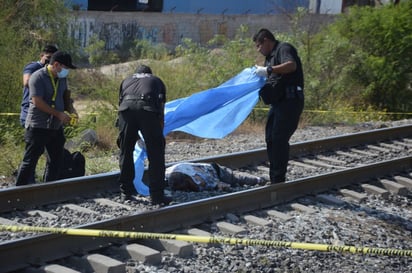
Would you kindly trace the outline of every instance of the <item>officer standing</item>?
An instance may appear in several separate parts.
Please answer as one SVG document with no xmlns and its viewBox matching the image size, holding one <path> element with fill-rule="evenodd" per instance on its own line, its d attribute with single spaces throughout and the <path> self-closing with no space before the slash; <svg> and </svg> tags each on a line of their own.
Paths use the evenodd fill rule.
<svg viewBox="0 0 412 273">
<path fill-rule="evenodd" d="M 119 132 L 118 143 L 120 150 L 120 157 L 119 159 L 120 171 L 119 181 L 122 199 L 132 201 L 136 200 L 133 195 L 136 193 L 133 182 L 135 176 L 134 161 L 133 154 L 136 142 L 140 139 L 139 134 L 139 130 L 144 139 L 149 163 L 149 188 L 152 205 L 167 205 L 173 200 L 164 194 L 165 180 L 165 139 L 163 134 L 164 120 L 164 107 L 166 100 L 166 88 L 161 79 L 153 75 L 150 67 L 141 64 L 136 70 L 136 73 L 124 79 L 120 86 L 119 97 L 119 105 L 118 120 Z"/>
<path fill-rule="evenodd" d="M 281 81 L 282 85 L 281 92 L 275 96 L 273 101 L 270 102 L 270 110 L 268 114 L 265 132 L 265 139 L 267 146 L 267 152 L 270 165 L 270 171 L 269 173 L 272 184 L 283 182 L 286 180 L 286 175 L 289 156 L 289 140 L 297 128 L 304 105 L 304 96 L 303 92 L 304 86 L 304 79 L 301 61 L 295 48 L 288 43 L 278 41 L 270 31 L 266 29 L 261 29 L 254 35 L 253 40 L 258 51 L 265 56 L 265 66 L 256 66 L 255 72 L 258 76 L 267 77 L 267 82 Z"/>
<path fill-rule="evenodd" d="M 25 185 L 29 184 L 37 164 L 39 158 L 46 148 L 48 163 L 44 177 L 44 181 L 51 181 L 59 179 L 59 176 L 62 165 L 64 146 L 66 140 L 63 126 L 70 123 L 71 117 L 64 112 L 68 104 L 66 100 L 69 100 L 67 78 L 70 69 L 77 69 L 72 63 L 71 55 L 62 51 L 56 51 L 51 57 L 48 65 L 38 70 L 31 75 L 29 82 L 30 104 L 25 123 L 25 140 L 26 144 L 24 156 L 17 175 L 16 182 L 16 186 Z M 72 108 L 70 113 L 75 113 Z"/>
</svg>

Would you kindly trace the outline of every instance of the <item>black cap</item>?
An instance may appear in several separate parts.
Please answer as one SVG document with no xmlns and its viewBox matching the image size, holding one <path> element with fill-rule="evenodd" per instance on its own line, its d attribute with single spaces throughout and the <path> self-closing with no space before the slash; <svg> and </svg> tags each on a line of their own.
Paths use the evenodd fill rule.
<svg viewBox="0 0 412 273">
<path fill-rule="evenodd" d="M 50 60 L 51 65 L 52 64 L 56 61 L 68 67 L 69 68 L 74 69 L 78 68 L 76 66 L 72 64 L 72 59 L 70 55 L 70 54 L 67 53 L 62 51 L 56 51 L 52 56 Z"/>
<path fill-rule="evenodd" d="M 145 65 L 139 65 L 139 67 L 137 67 L 136 72 L 137 73 L 141 73 L 152 74 L 152 71 L 150 67 Z"/>
</svg>

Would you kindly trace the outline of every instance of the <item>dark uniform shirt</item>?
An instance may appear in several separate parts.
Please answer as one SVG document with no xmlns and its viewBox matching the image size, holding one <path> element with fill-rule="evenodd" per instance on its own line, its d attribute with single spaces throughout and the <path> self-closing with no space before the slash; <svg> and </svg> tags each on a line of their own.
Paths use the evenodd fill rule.
<svg viewBox="0 0 412 273">
<path fill-rule="evenodd" d="M 119 111 L 123 111 L 129 108 L 139 107 L 143 107 L 144 110 L 156 112 L 160 113 L 163 111 L 162 104 L 166 102 L 166 89 L 164 83 L 157 77 L 151 74 L 141 73 L 137 73 L 125 79 L 122 83 L 120 87 L 119 102 Z M 141 103 L 136 103 L 136 101 L 141 101 Z"/>
<path fill-rule="evenodd" d="M 275 46 L 270 55 L 266 57 L 265 66 L 272 65 L 272 66 L 281 64 L 286 62 L 291 61 L 296 63 L 296 70 L 291 73 L 279 75 L 274 73 L 270 76 L 277 77 L 282 77 L 282 81 L 284 81 L 287 86 L 299 86 L 303 91 L 304 87 L 304 80 L 302 66 L 301 61 L 297 53 L 297 51 L 291 44 L 284 42 L 277 42 L 276 46 Z"/>
</svg>

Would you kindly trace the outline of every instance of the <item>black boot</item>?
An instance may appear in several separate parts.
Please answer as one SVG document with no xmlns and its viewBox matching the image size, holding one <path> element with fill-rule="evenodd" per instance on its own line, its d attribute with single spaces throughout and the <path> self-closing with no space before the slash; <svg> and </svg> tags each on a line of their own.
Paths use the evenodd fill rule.
<svg viewBox="0 0 412 273">
<path fill-rule="evenodd" d="M 164 192 L 156 192 L 150 194 L 151 198 L 151 201 L 152 205 L 156 205 L 165 206 L 169 205 L 172 201 L 172 198 L 168 196 L 165 195 Z"/>
<path fill-rule="evenodd" d="M 122 202 L 133 201 L 133 202 L 137 202 L 139 201 L 136 197 L 135 195 L 131 194 L 121 193 L 120 198 Z"/>
</svg>

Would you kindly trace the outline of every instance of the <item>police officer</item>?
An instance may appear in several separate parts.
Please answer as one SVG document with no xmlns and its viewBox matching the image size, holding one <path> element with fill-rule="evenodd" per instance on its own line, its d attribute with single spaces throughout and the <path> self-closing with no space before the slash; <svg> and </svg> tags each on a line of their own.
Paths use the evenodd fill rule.
<svg viewBox="0 0 412 273">
<path fill-rule="evenodd" d="M 297 128 L 300 116 L 303 110 L 304 104 L 304 97 L 303 93 L 304 85 L 304 79 L 301 61 L 295 48 L 288 43 L 278 41 L 270 31 L 266 29 L 260 29 L 253 38 L 256 48 L 265 58 L 265 66 L 256 66 L 255 74 L 267 78 L 268 83 L 275 79 L 281 81 L 283 86 L 281 93 L 277 95 L 275 100 L 271 101 L 265 131 L 265 139 L 267 146 L 267 153 L 270 165 L 270 173 L 271 184 L 283 182 L 286 180 L 287 165 L 289 158 L 289 140 Z"/>
<path fill-rule="evenodd" d="M 139 130 L 143 137 L 146 147 L 149 164 L 149 181 L 148 185 L 150 193 L 151 201 L 153 205 L 167 205 L 173 200 L 164 194 L 165 180 L 165 139 L 163 134 L 164 118 L 164 106 L 166 99 L 166 88 L 161 79 L 153 75 L 150 67 L 141 64 L 137 69 L 136 73 L 123 80 L 120 87 L 119 96 L 119 105 L 118 120 L 119 132 L 118 143 L 120 150 L 120 156 L 119 160 L 120 170 L 119 180 L 122 200 L 135 200 L 134 195 L 136 192 L 133 183 L 135 173 L 133 155 L 135 144 L 140 139 L 139 134 Z"/>
</svg>

